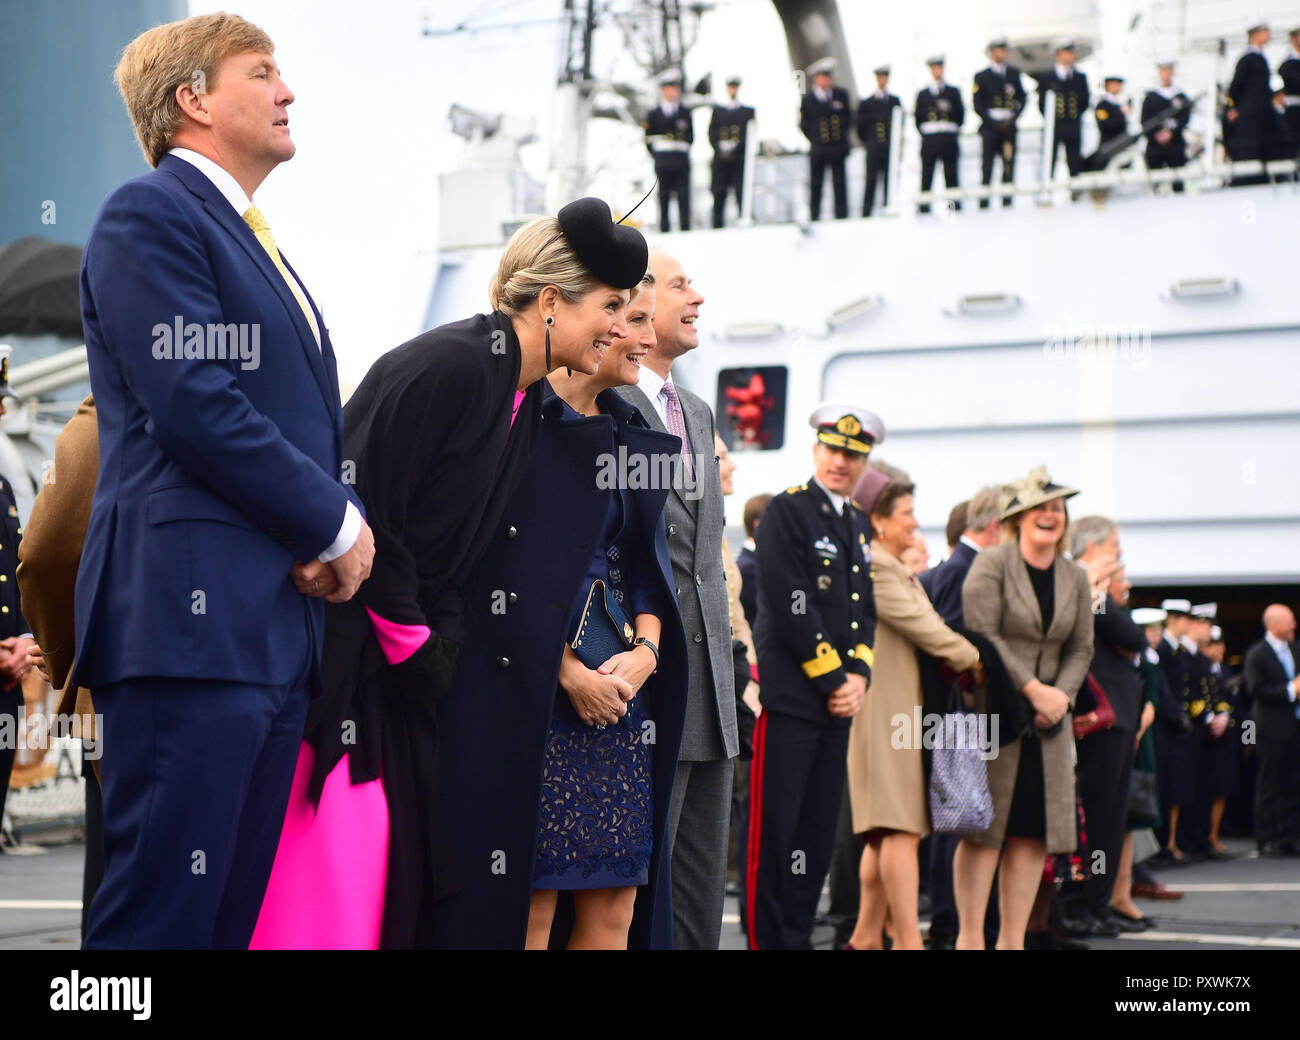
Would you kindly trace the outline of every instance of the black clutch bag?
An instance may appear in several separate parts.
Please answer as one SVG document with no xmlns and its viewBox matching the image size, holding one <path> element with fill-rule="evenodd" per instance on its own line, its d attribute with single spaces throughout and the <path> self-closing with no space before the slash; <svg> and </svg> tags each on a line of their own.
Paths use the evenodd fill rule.
<svg viewBox="0 0 1300 1040">
<path fill-rule="evenodd" d="M 575 654 L 584 665 L 594 670 L 610 658 L 633 648 L 634 629 L 620 605 L 612 597 L 603 580 L 594 580 L 590 589 L 572 645 Z"/>
</svg>

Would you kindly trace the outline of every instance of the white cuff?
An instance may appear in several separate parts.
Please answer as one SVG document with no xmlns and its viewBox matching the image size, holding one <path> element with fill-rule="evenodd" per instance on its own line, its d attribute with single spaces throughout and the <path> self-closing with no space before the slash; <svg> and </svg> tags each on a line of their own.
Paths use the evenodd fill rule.
<svg viewBox="0 0 1300 1040">
<path fill-rule="evenodd" d="M 323 563 L 327 563 L 345 554 L 354 544 L 359 536 L 362 520 L 360 513 L 354 503 L 349 500 L 346 506 L 345 514 L 338 535 L 332 544 L 318 555 L 318 559 Z"/>
</svg>

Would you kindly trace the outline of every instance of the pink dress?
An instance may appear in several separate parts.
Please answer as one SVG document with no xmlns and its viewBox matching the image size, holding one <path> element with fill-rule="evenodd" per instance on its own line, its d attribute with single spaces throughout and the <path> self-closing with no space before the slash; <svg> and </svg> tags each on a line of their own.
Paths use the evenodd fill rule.
<svg viewBox="0 0 1300 1040">
<path fill-rule="evenodd" d="M 381 779 L 355 785 L 350 782 L 348 758 L 341 759 L 325 780 L 318 808 L 314 810 L 306 794 L 315 761 L 314 749 L 303 741 L 299 754 L 279 844 L 250 949 L 379 949 L 388 859 L 389 813 Z M 406 659 L 428 639 L 431 629 L 422 625 L 399 625 L 367 610 L 385 658 L 394 664 Z M 525 396 L 524 392 L 515 392 L 511 425 Z"/>
</svg>

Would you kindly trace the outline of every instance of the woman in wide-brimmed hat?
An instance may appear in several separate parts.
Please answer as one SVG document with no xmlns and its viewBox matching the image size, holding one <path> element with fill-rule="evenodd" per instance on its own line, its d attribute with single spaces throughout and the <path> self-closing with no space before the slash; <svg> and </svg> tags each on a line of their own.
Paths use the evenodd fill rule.
<svg viewBox="0 0 1300 1040">
<path fill-rule="evenodd" d="M 1025 931 L 1042 875 L 1044 854 L 1073 852 L 1077 841 L 1073 735 L 1067 719 L 1086 674 L 1094 651 L 1090 585 L 1086 573 L 1064 555 L 1068 517 L 1064 501 L 1078 491 L 1053 483 L 1042 465 L 1003 489 L 1000 514 L 1004 542 L 978 555 L 963 585 L 964 618 L 970 629 L 986 634 L 999 652 L 1014 685 L 1030 703 L 1035 719 L 1022 735 L 1002 745 L 999 755 L 987 764 L 995 818 L 987 831 L 962 841 L 954 861 L 954 887 L 960 922 L 957 948 L 983 948 L 984 913 L 994 875 L 1001 866 L 999 949 L 1023 949 Z"/>
</svg>

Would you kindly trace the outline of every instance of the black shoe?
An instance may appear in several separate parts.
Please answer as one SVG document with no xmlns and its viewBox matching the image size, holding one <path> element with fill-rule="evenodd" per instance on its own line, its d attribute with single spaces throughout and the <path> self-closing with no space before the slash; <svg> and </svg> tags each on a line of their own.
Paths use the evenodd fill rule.
<svg viewBox="0 0 1300 1040">
<path fill-rule="evenodd" d="M 1108 912 L 1103 911 L 1100 915 L 1094 911 L 1092 915 L 1093 927 L 1091 935 L 1097 938 L 1111 939 L 1119 937 L 1122 929 Z"/>
<path fill-rule="evenodd" d="M 1093 919 L 1082 911 L 1075 915 L 1063 910 L 1060 919 L 1060 926 L 1067 935 L 1074 938 L 1080 938 L 1089 936 L 1093 934 Z"/>
<path fill-rule="evenodd" d="M 927 949 L 936 950 L 951 950 L 955 949 L 955 936 L 931 933 L 926 940 L 926 945 Z"/>
<path fill-rule="evenodd" d="M 1277 847 L 1278 852 L 1282 857 L 1292 858 L 1296 858 L 1300 857 L 1300 846 L 1294 841 L 1280 843 Z"/>
<path fill-rule="evenodd" d="M 1210 861 L 1221 862 L 1233 860 L 1237 857 L 1233 853 L 1226 849 L 1217 849 L 1211 848 L 1204 853 L 1206 859 Z"/>
<path fill-rule="evenodd" d="M 1153 926 L 1153 922 L 1145 916 L 1133 918 L 1112 909 L 1108 911 L 1106 919 L 1116 927 L 1120 933 L 1131 934 L 1145 931 Z"/>
</svg>

